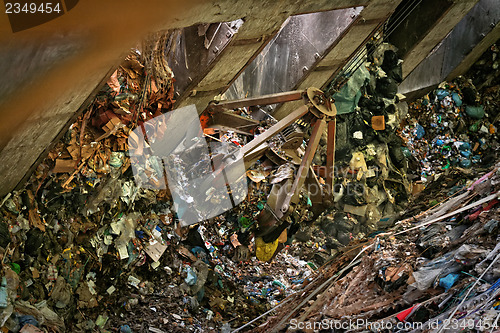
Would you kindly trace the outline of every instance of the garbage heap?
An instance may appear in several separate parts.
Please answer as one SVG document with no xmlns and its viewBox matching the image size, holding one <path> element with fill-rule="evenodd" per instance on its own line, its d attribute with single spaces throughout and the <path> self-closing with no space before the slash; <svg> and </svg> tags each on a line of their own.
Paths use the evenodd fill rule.
<svg viewBox="0 0 500 333">
<path fill-rule="evenodd" d="M 270 317 L 253 323 L 254 331 L 263 332 L 280 329 L 293 331 L 310 330 L 337 330 L 349 332 L 379 332 L 388 331 L 411 332 L 439 332 L 443 329 L 455 332 L 495 331 L 499 329 L 500 307 L 500 244 L 498 239 L 500 214 L 500 162 L 488 172 L 478 172 L 466 169 L 442 176 L 440 194 L 445 200 L 417 214 L 409 213 L 391 229 L 361 241 L 352 243 L 341 251 L 333 261 L 318 271 L 305 288 L 283 300 Z M 416 200 L 416 204 L 428 204 L 431 198 L 436 198 L 435 194 L 426 188 Z M 449 198 L 448 193 L 456 184 L 455 177 L 459 177 L 462 188 Z"/>
<path fill-rule="evenodd" d="M 409 113 L 401 134 L 406 143 L 407 149 L 403 152 L 412 158 L 413 164 L 420 172 L 420 179 L 414 178 L 415 194 L 437 179 L 450 167 L 468 168 L 487 167 L 495 163 L 498 150 L 498 122 L 500 115 L 498 111 L 498 77 L 495 70 L 498 65 L 498 49 L 495 43 L 482 57 L 472 69 L 467 77 L 460 77 L 451 82 L 443 82 L 433 91 L 409 105 Z"/>
<path fill-rule="evenodd" d="M 391 45 L 384 43 L 377 47 L 353 74 L 344 86 L 334 95 L 337 111 L 334 194 L 334 207 L 320 218 L 320 228 L 326 234 L 329 244 L 337 249 L 356 239 L 361 239 L 378 230 L 390 226 L 398 213 L 406 207 L 411 191 L 410 180 L 412 171 L 408 169 L 408 158 L 403 153 L 404 142 L 399 135 L 400 122 L 406 117 L 407 107 L 404 96 L 397 93 L 398 85 L 402 80 L 402 61 L 398 58 L 396 49 Z M 322 147 L 315 156 L 314 163 L 319 166 L 326 164 L 326 137 L 321 141 Z"/>
<path fill-rule="evenodd" d="M 415 196 L 411 197 L 407 208 L 395 217 L 394 226 L 353 241 L 339 250 L 329 262 L 312 275 L 300 291 L 283 300 L 268 317 L 260 318 L 249 325 L 254 331 L 265 332 L 272 330 L 330 330 L 352 332 L 375 332 L 390 331 L 415 332 L 498 331 L 500 312 L 500 249 L 498 224 L 500 213 L 500 179 L 497 131 L 499 117 L 497 97 L 500 91 L 498 68 L 498 48 L 494 44 L 471 69 L 467 75 L 441 85 L 422 99 L 410 104 L 409 113 L 398 132 L 404 143 L 401 152 L 407 156 L 409 179 Z"/>
<path fill-rule="evenodd" d="M 129 144 L 135 145 L 133 129 L 148 125 L 147 121 L 172 109 L 174 101 L 173 76 L 161 55 L 170 37 L 166 35 L 156 36 L 153 43 L 131 53 L 113 74 L 94 100 L 51 150 L 23 188 L 12 192 L 0 201 L 0 256 L 2 263 L 0 294 L 0 327 L 7 332 L 35 332 L 50 331 L 63 332 L 118 331 L 124 332 L 205 331 L 240 326 L 274 306 L 300 286 L 317 268 L 308 252 L 299 256 L 290 245 L 276 255 L 272 264 L 260 262 L 255 258 L 254 230 L 256 214 L 263 209 L 271 180 L 270 172 L 249 174 L 249 192 L 247 200 L 231 211 L 208 221 L 188 227 L 182 227 L 172 206 L 170 190 L 156 190 L 136 185 L 130 165 Z M 148 163 L 142 172 L 144 182 L 154 186 L 158 179 L 154 177 L 155 166 Z M 224 132 L 218 139 L 240 147 L 238 136 Z M 318 246 L 313 244 L 310 251 L 318 251 Z M 304 196 L 300 201 L 307 207 L 307 201 Z"/>
</svg>

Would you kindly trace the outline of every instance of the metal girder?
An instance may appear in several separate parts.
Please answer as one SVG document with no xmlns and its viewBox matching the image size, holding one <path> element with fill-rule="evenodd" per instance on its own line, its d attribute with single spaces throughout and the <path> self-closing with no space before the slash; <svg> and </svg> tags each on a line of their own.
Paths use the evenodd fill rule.
<svg viewBox="0 0 500 333">
<path fill-rule="evenodd" d="M 326 177 L 327 191 L 331 196 L 333 193 L 333 183 L 334 173 L 335 151 L 335 139 L 336 121 L 336 117 L 333 117 L 328 123 L 327 146 L 326 166 L 327 172 Z"/>
<path fill-rule="evenodd" d="M 272 94 L 256 97 L 222 102 L 215 104 L 210 104 L 207 108 L 207 110 L 212 111 L 221 111 L 225 109 L 231 109 L 251 106 L 260 105 L 266 105 L 286 102 L 291 101 L 300 100 L 304 92 L 303 90 L 292 91 Z"/>
<path fill-rule="evenodd" d="M 206 127 L 210 127 L 227 131 L 227 130 L 231 130 L 239 133 L 248 135 L 252 134 L 251 130 L 258 126 L 260 122 L 256 120 L 244 117 L 228 112 L 221 112 L 213 115 L 211 119 L 207 124 Z"/>
<path fill-rule="evenodd" d="M 298 109 L 291 113 L 269 129 L 255 138 L 241 149 L 240 150 L 240 156 L 244 156 L 248 154 L 257 147 L 264 142 L 268 140 L 275 135 L 309 112 L 309 106 L 305 105 L 298 108 Z"/>
<path fill-rule="evenodd" d="M 298 202 L 298 195 L 301 188 L 305 181 L 311 165 L 320 140 L 322 134 L 326 126 L 326 121 L 324 116 L 320 119 L 316 120 L 313 128 L 312 133 L 300 166 L 291 189 L 286 198 L 282 206 L 275 210 L 277 216 L 281 218 L 285 213 L 289 210 L 290 204 Z"/>
</svg>

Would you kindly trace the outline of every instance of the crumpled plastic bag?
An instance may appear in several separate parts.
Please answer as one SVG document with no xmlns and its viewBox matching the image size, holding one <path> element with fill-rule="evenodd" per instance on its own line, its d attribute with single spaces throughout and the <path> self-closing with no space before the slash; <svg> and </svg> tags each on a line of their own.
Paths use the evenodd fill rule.
<svg viewBox="0 0 500 333">
<path fill-rule="evenodd" d="M 439 275 L 441 273 L 442 269 L 431 269 L 429 270 L 421 270 L 413 272 L 413 276 L 416 282 L 415 281 L 416 287 L 420 290 L 426 290 L 430 288 L 434 283 L 436 279 Z"/>
<path fill-rule="evenodd" d="M 22 314 L 31 315 L 35 317 L 39 324 L 47 326 L 55 331 L 60 332 L 66 332 L 64 320 L 56 313 L 47 306 L 47 302 L 43 301 L 38 303 L 33 306 L 29 302 L 23 301 L 16 301 L 14 305 L 15 311 Z"/>
<path fill-rule="evenodd" d="M 344 114 L 353 112 L 357 106 L 362 94 L 361 92 L 361 88 L 365 83 L 365 81 L 371 77 L 367 69 L 364 65 L 361 65 L 353 74 L 349 79 L 345 85 L 335 94 L 332 96 L 335 100 L 335 105 L 337 109 L 337 114 Z"/>
<path fill-rule="evenodd" d="M 51 299 L 55 301 L 56 303 L 56 307 L 59 308 L 64 308 L 70 303 L 72 294 L 72 290 L 69 284 L 67 284 L 65 279 L 61 276 L 59 276 L 52 291 L 51 295 Z"/>
</svg>

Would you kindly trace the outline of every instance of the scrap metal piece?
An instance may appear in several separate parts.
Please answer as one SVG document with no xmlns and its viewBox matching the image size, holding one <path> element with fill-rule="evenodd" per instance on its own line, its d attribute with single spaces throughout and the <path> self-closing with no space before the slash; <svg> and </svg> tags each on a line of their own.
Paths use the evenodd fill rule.
<svg viewBox="0 0 500 333">
<path fill-rule="evenodd" d="M 205 126 L 206 127 L 219 129 L 227 131 L 232 131 L 246 135 L 251 135 L 253 129 L 259 125 L 259 121 L 248 118 L 229 112 L 222 112 L 213 114 L 211 118 Z"/>
<path fill-rule="evenodd" d="M 318 88 L 311 87 L 307 89 L 307 95 L 310 101 L 314 106 L 319 111 L 327 116 L 336 116 L 337 112 L 335 105 L 331 103 L 330 99 Z M 316 113 L 315 115 L 319 117 Z"/>
<path fill-rule="evenodd" d="M 222 111 L 226 109 L 232 109 L 251 106 L 260 105 L 266 105 L 298 100 L 302 99 L 304 91 L 300 90 L 295 90 L 297 91 L 292 91 L 280 93 L 266 95 L 258 97 L 248 98 L 236 100 L 221 102 L 217 104 L 213 103 L 208 105 L 207 109 L 213 112 L 218 111 Z"/>
<path fill-rule="evenodd" d="M 276 207 L 275 211 L 277 215 L 281 218 L 287 212 L 289 208 L 291 203 L 295 203 L 297 201 L 300 190 L 305 181 L 307 174 L 312 163 L 312 160 L 319 144 L 319 141 L 324 130 L 326 126 L 326 121 L 324 117 L 322 119 L 318 119 L 314 125 L 312 133 L 301 164 L 298 171 L 291 189 L 290 190 L 285 201 L 281 207 Z"/>
</svg>

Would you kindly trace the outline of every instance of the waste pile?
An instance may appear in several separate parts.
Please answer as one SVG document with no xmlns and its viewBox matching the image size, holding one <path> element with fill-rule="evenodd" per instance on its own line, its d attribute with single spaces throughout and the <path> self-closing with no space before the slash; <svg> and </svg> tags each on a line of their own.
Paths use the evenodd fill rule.
<svg viewBox="0 0 500 333">
<path fill-rule="evenodd" d="M 388 331 L 411 332 L 457 332 L 498 331 L 500 315 L 500 245 L 498 237 L 500 214 L 500 164 L 496 164 L 488 173 L 479 174 L 467 169 L 463 174 L 448 175 L 440 190 L 445 199 L 431 208 L 397 222 L 394 228 L 349 245 L 341 251 L 331 263 L 320 269 L 306 288 L 284 300 L 267 319 L 254 323 L 255 331 L 264 332 L 281 329 L 293 331 L 310 330 L 339 330 L 347 332 L 379 332 Z M 446 195 L 454 185 L 453 178 L 461 175 L 462 189 L 450 196 Z M 431 191 L 424 190 L 416 203 L 428 202 L 434 196 Z"/>
<path fill-rule="evenodd" d="M 63 332 L 118 331 L 123 332 L 208 331 L 240 326 L 274 306 L 304 283 L 318 267 L 311 259 L 319 245 L 310 244 L 308 253 L 296 253 L 294 245 L 283 245 L 283 250 L 273 256 L 273 263 L 260 262 L 255 257 L 256 247 L 254 241 L 256 215 L 263 209 L 273 175 L 268 171 L 259 172 L 257 166 L 248 174 L 249 191 L 247 200 L 227 213 L 195 225 L 182 226 L 173 207 L 170 190 L 137 185 L 132 172 L 130 150 L 139 146 L 133 130 L 142 127 L 149 129 L 148 120 L 172 110 L 174 102 L 173 75 L 162 57 L 168 34 L 154 37 L 154 43 L 145 45 L 141 51 L 134 50 L 113 74 L 94 100 L 40 164 L 24 188 L 12 192 L 0 201 L 0 240 L 2 267 L 0 293 L 0 326 L 4 332 Z M 145 184 L 155 185 L 159 180 L 154 177 L 155 166 L 148 163 L 141 172 Z M 219 139 L 240 147 L 245 141 L 232 133 L 221 133 Z M 301 201 L 307 206 L 305 196 Z"/>
<path fill-rule="evenodd" d="M 426 184 L 438 179 L 441 174 L 451 167 L 470 168 L 491 166 L 496 160 L 498 149 L 498 122 L 499 118 L 498 107 L 498 75 L 495 75 L 494 67 L 498 66 L 497 58 L 498 50 L 495 43 L 483 56 L 467 77 L 460 77 L 451 82 L 443 82 L 435 90 L 409 105 L 409 113 L 401 134 L 406 143 L 405 153 L 420 162 L 413 165 L 420 170 L 420 177 L 414 179 L 416 184 L 415 193 L 424 188 Z"/>
<path fill-rule="evenodd" d="M 440 87 L 448 96 L 429 95 L 429 104 L 444 115 L 459 113 L 468 126 L 476 125 L 476 134 L 449 134 L 443 126 L 430 130 L 431 123 L 418 118 L 423 133 L 414 121 L 400 132 L 399 122 L 407 116 L 403 95 L 397 95 L 397 85 L 401 80 L 401 63 L 392 47 L 384 44 L 360 69 L 359 88 L 354 95 L 345 97 L 355 111 L 338 114 L 334 203 L 323 212 L 314 211 L 311 196 L 302 189 L 298 204 L 285 222 L 287 228 L 276 233 L 268 240 L 259 239 L 258 219 L 269 207 L 267 200 L 273 184 L 291 179 L 297 164 L 286 156 L 278 139 L 269 140 L 270 152 L 246 169 L 247 196 L 238 206 L 213 218 L 187 226 L 180 223 L 180 209 L 173 204 L 171 189 L 161 189 L 161 163 L 149 157 L 139 171 L 139 184 L 131 163 L 131 151 L 148 148 L 134 130 L 161 133 L 162 125 L 152 126 L 151 120 L 172 111 L 175 101 L 174 76 L 165 60 L 171 38 L 169 32 L 156 35 L 138 50 L 133 50 L 82 114 L 54 146 L 23 188 L 0 199 L 0 255 L 2 266 L 0 289 L 0 326 L 4 332 L 144 332 L 229 331 L 238 327 L 254 328 L 267 320 L 263 330 L 298 314 L 302 319 L 337 318 L 381 318 L 395 311 L 421 302 L 429 318 L 439 315 L 431 300 L 438 299 L 449 309 L 474 289 L 494 295 L 496 270 L 488 268 L 496 242 L 498 200 L 490 195 L 499 191 L 497 168 L 472 184 L 481 168 L 453 167 L 467 159 L 486 168 L 497 159 L 489 153 L 496 149 L 496 90 L 489 90 L 460 109 L 453 95 L 465 100 L 465 86 L 474 87 L 470 81 Z M 400 222 L 390 236 L 377 233 L 393 224 L 408 202 L 412 189 L 409 181 L 421 181 L 421 175 L 426 181 L 419 197 L 405 214 L 434 207 L 422 215 Z M 430 158 L 438 153 L 422 148 L 424 141 L 440 131 L 442 138 L 462 140 L 455 146 L 456 163 L 449 157 Z M 206 131 L 206 140 L 226 143 L 233 151 L 242 148 L 254 136 L 228 131 Z M 183 180 L 210 168 L 209 157 L 193 166 L 178 163 L 173 166 Z M 324 186 L 325 136 L 314 160 L 314 169 Z M 399 237 L 395 232 L 422 220 L 433 225 L 427 229 Z M 267 115 L 256 130 L 260 135 L 276 121 Z M 485 115 L 472 124 L 462 113 L 483 111 Z M 186 149 L 176 155 L 193 153 L 197 142 L 184 142 Z M 294 124 L 305 132 L 302 148 L 307 144 L 309 125 Z M 271 319 L 261 315 L 279 309 L 284 313 Z M 242 117 L 256 116 L 246 109 L 232 111 Z M 426 175 L 411 165 L 423 159 Z M 205 193 L 212 207 L 218 205 L 217 196 Z M 447 303 L 439 297 L 439 285 L 446 289 Z M 448 217 L 441 217 L 460 206 L 468 208 Z M 475 145 L 486 134 L 482 127 L 488 127 L 489 141 Z M 449 109 L 437 108 L 445 100 L 453 106 Z M 485 205 L 465 206 L 483 199 Z M 481 288 L 471 284 L 474 276 Z M 451 168 L 443 168 L 447 158 Z"/>
<path fill-rule="evenodd" d="M 334 214 L 325 214 L 320 227 L 327 235 L 330 242 L 344 246 L 354 239 L 359 239 L 391 224 L 396 214 L 406 207 L 411 192 L 407 157 L 403 153 L 404 142 L 398 134 L 400 123 L 406 116 L 407 107 L 403 95 L 397 93 L 398 85 L 402 80 L 402 61 L 398 58 L 395 47 L 385 43 L 378 46 L 376 50 L 359 68 L 343 88 L 334 96 L 338 110 L 336 130 L 335 172 L 334 191 Z M 315 156 L 315 165 L 324 165 L 326 158 L 326 144 Z"/>
<path fill-rule="evenodd" d="M 498 222 L 500 218 L 500 164 L 498 160 L 498 96 L 500 89 L 498 71 L 492 71 L 498 64 L 498 48 L 494 44 L 471 69 L 467 75 L 442 84 L 433 92 L 409 105 L 408 115 L 397 132 L 403 141 L 402 153 L 407 156 L 408 174 L 413 194 L 406 209 L 393 217 L 394 226 L 386 229 L 381 228 L 367 237 L 355 240 L 337 251 L 329 261 L 315 273 L 305 287 L 287 298 L 265 316 L 259 318 L 246 327 L 258 332 L 286 330 L 293 331 L 392 332 L 499 332 L 500 318 L 500 250 Z"/>
</svg>

